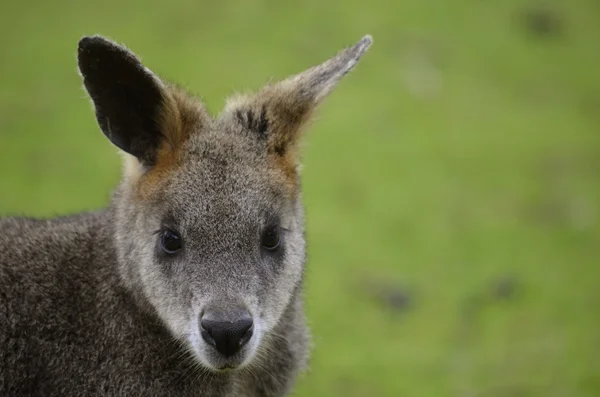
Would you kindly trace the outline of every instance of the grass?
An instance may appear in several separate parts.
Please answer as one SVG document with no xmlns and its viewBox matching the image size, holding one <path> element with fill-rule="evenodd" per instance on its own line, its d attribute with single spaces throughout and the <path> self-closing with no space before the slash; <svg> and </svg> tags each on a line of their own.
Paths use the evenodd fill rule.
<svg viewBox="0 0 600 397">
<path fill-rule="evenodd" d="M 13 0 L 0 3 L 0 214 L 56 215 L 105 206 L 120 174 L 119 156 L 99 131 L 75 69 L 75 44 L 83 34 L 101 33 L 129 45 L 156 72 L 202 94 L 210 110 L 217 113 L 233 89 L 255 89 L 270 78 L 280 78 L 316 63 L 370 32 L 376 44 L 353 73 L 326 102 L 306 141 L 303 178 L 308 220 L 309 256 L 306 300 L 315 343 L 311 369 L 298 383 L 295 396 L 590 396 L 600 394 L 600 114 L 600 5 L 593 0 L 552 1 L 432 0 L 319 2 L 229 1 L 84 1 L 18 2 Z"/>
</svg>

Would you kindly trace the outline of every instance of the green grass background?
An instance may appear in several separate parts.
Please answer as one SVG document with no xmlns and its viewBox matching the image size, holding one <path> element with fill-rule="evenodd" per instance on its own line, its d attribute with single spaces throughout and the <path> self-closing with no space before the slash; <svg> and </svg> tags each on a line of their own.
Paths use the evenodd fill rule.
<svg viewBox="0 0 600 397">
<path fill-rule="evenodd" d="M 592 0 L 549 1 L 505 0 L 238 1 L 22 1 L 0 2 L 0 214 L 48 216 L 104 207 L 120 175 L 119 156 L 98 129 L 76 70 L 75 49 L 81 35 L 100 33 L 126 44 L 154 71 L 201 94 L 212 113 L 221 110 L 225 97 L 236 90 L 257 89 L 270 78 L 281 78 L 319 62 L 369 32 L 376 40 L 371 50 L 320 109 L 319 116 L 305 141 L 303 182 L 308 221 L 307 310 L 315 342 L 310 371 L 298 381 L 295 396 L 600 396 L 600 2 Z M 534 10 L 548 10 L 548 31 L 535 34 L 525 21 Z"/>
</svg>

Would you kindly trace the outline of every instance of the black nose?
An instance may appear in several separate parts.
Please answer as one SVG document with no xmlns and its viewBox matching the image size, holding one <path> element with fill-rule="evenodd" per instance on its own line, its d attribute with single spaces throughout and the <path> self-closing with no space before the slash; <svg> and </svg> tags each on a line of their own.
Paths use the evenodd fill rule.
<svg viewBox="0 0 600 397">
<path fill-rule="evenodd" d="M 215 347 L 218 352 L 227 357 L 231 356 L 238 352 L 251 338 L 253 330 L 253 321 L 251 316 L 246 310 L 240 311 L 225 312 L 209 311 L 204 313 L 200 321 L 201 329 L 201 335 L 205 342 Z"/>
</svg>

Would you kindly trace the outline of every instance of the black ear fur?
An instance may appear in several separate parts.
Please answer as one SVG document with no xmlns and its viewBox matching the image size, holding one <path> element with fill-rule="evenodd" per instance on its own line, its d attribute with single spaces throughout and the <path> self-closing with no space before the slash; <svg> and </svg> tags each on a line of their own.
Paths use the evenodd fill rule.
<svg viewBox="0 0 600 397">
<path fill-rule="evenodd" d="M 164 89 L 160 80 L 141 64 L 139 60 L 128 50 L 110 41 L 98 36 L 90 36 L 80 40 L 78 48 L 78 64 L 86 88 L 95 106 L 97 121 L 102 131 L 113 144 L 137 158 L 146 165 L 153 165 L 156 160 L 156 154 L 162 138 L 160 127 L 160 114 L 163 104 Z"/>
</svg>

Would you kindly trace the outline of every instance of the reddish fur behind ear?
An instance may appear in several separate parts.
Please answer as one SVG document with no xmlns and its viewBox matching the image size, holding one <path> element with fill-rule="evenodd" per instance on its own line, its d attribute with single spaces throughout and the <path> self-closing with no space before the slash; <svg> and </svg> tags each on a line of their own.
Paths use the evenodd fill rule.
<svg viewBox="0 0 600 397">
<path fill-rule="evenodd" d="M 147 169 L 133 156 L 126 156 L 125 171 L 126 181 L 135 191 L 140 198 L 151 198 L 158 189 L 159 190 L 173 170 L 178 166 L 181 158 L 180 151 L 182 147 L 192 134 L 199 133 L 208 122 L 209 117 L 200 101 L 180 88 L 172 85 L 165 88 L 162 108 L 159 121 L 163 138 L 157 154 L 155 165 Z"/>
<path fill-rule="evenodd" d="M 313 107 L 313 103 L 304 100 L 300 97 L 286 93 L 279 84 L 263 88 L 258 94 L 250 96 L 238 96 L 229 99 L 225 110 L 225 114 L 233 115 L 233 119 L 256 138 L 266 143 L 266 150 L 268 158 L 276 172 L 272 177 L 279 179 L 287 186 L 291 196 L 295 198 L 299 189 L 299 182 L 297 172 L 299 161 L 299 152 L 300 136 L 310 117 Z"/>
<path fill-rule="evenodd" d="M 160 116 L 161 131 L 165 140 L 164 144 L 169 146 L 170 151 L 176 151 L 189 137 L 197 128 L 201 128 L 203 123 L 207 117 L 207 115 L 201 102 L 196 98 L 190 95 L 181 88 L 174 86 L 169 86 L 166 90 L 163 101 L 164 103 Z"/>
<path fill-rule="evenodd" d="M 274 86 L 271 93 L 269 89 L 265 89 L 260 97 L 269 103 L 267 115 L 272 132 L 268 137 L 268 152 L 270 160 L 282 171 L 291 196 L 295 198 L 299 191 L 299 177 L 297 171 L 300 160 L 299 146 L 301 134 L 311 116 L 313 108 L 312 103 L 293 96 L 285 96 Z"/>
</svg>

